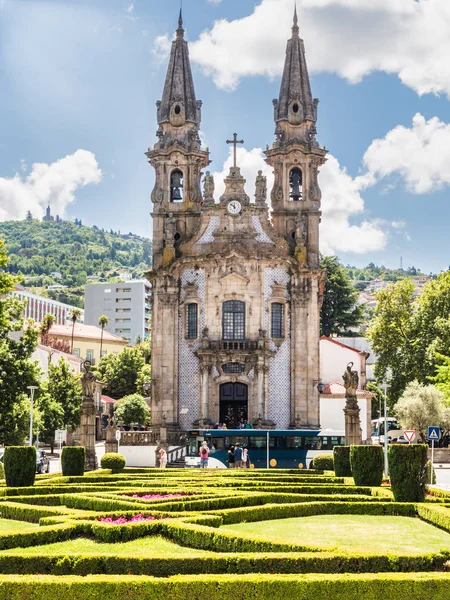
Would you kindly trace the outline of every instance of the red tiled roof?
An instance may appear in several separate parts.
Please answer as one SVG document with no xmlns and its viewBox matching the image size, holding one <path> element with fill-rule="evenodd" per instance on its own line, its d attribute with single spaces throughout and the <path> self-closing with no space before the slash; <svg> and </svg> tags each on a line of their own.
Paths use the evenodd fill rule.
<svg viewBox="0 0 450 600">
<path fill-rule="evenodd" d="M 76 323 L 74 329 L 74 339 L 85 338 L 95 339 L 100 341 L 101 337 L 101 328 L 95 326 Z M 53 324 L 49 332 L 50 336 L 71 338 L 72 334 L 72 325 L 65 325 Z M 127 341 L 120 337 L 104 330 L 103 335 L 103 342 L 122 342 L 124 345 L 129 343 Z"/>
<path fill-rule="evenodd" d="M 337 381 L 333 381 L 326 384 L 322 395 L 328 395 L 326 394 L 345 396 L 345 388 L 343 384 Z M 365 396 L 373 394 L 367 390 L 357 389 L 357 396 Z"/>
<path fill-rule="evenodd" d="M 345 344 L 334 339 L 326 336 L 321 336 L 320 340 L 323 340 L 331 342 L 341 347 L 355 352 L 359 354 L 365 354 L 367 355 L 370 354 L 364 351 L 361 351 Z"/>
<path fill-rule="evenodd" d="M 104 395 L 102 395 L 101 398 L 102 401 L 106 403 L 114 403 L 118 401 L 108 396 Z"/>
</svg>

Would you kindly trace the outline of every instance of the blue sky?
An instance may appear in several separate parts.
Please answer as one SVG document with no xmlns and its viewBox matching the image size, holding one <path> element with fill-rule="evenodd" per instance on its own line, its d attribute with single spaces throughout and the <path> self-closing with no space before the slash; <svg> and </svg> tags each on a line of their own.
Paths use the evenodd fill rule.
<svg viewBox="0 0 450 600">
<path fill-rule="evenodd" d="M 155 103 L 161 96 L 167 62 L 165 52 L 176 25 L 180 0 L 0 0 L 0 219 L 21 218 L 27 208 L 39 216 L 48 201 L 67 218 L 80 218 L 87 224 L 150 236 L 153 172 L 143 153 L 155 142 L 156 119 Z M 362 266 L 372 261 L 393 267 L 414 265 L 427 272 L 447 269 L 450 262 L 449 210 L 450 160 L 450 9 L 448 0 L 379 0 L 376 11 L 369 0 L 298 0 L 300 31 L 305 42 L 314 96 L 319 97 L 318 139 L 332 154 L 321 174 L 323 205 L 322 250 L 338 254 L 344 262 Z M 225 171 L 230 150 L 224 142 L 235 130 L 246 142 L 239 155 L 250 195 L 258 168 L 263 168 L 261 150 L 274 139 L 272 99 L 278 95 L 285 43 L 290 34 L 293 0 L 184 0 L 184 26 L 189 40 L 197 97 L 203 101 L 202 133 L 210 151 L 216 183 Z"/>
</svg>

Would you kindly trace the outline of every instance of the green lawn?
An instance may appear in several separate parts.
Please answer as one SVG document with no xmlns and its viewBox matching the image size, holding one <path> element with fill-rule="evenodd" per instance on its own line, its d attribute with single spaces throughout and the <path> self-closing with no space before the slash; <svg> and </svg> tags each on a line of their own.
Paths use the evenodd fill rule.
<svg viewBox="0 0 450 600">
<path fill-rule="evenodd" d="M 236 524 L 224 526 L 220 530 L 254 534 L 268 538 L 275 538 L 306 545 L 320 547 L 326 550 L 343 550 L 354 552 L 399 554 L 437 552 L 443 550 L 450 550 L 450 534 L 420 520 L 407 517 L 352 515 L 324 515 L 316 516 Z"/>
<path fill-rule="evenodd" d="M 123 543 L 98 543 L 93 540 L 84 538 L 80 538 L 68 541 L 33 547 L 22 548 L 18 548 L 0 552 L 0 555 L 18 555 L 25 556 L 48 555 L 113 555 L 117 556 L 136 555 L 142 556 L 155 555 L 162 557 L 173 556 L 191 556 L 208 555 L 212 553 L 180 546 L 161 537 L 154 536 L 138 539 Z"/>
<path fill-rule="evenodd" d="M 26 530 L 35 529 L 40 528 L 38 524 L 21 521 L 6 519 L 0 519 L 0 534 L 19 532 L 19 531 Z"/>
</svg>

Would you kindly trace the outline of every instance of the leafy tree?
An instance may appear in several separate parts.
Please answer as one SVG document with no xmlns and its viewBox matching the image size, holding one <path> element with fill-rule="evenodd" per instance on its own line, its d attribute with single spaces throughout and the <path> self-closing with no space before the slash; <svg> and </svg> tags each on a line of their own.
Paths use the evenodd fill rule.
<svg viewBox="0 0 450 600">
<path fill-rule="evenodd" d="M 38 334 L 37 328 L 29 322 L 27 327 L 22 332 L 23 324 L 23 319 L 21 315 L 24 303 L 13 297 L 7 295 L 13 288 L 16 279 L 6 272 L 8 262 L 4 242 L 0 239 L 0 391 L 0 442 L 9 445 L 22 445 L 27 434 L 30 405 L 29 404 L 27 386 L 35 385 L 39 377 L 38 365 L 30 360 L 37 344 Z"/>
<path fill-rule="evenodd" d="M 450 406 L 450 357 L 443 355 L 439 353 L 436 353 L 436 359 L 442 363 L 436 365 L 436 375 L 429 378 L 430 380 L 434 382 L 436 388 L 444 394 L 445 400 L 447 405 Z"/>
<path fill-rule="evenodd" d="M 45 391 L 39 394 L 37 405 L 40 417 L 39 424 L 39 439 L 46 444 L 50 445 L 52 455 L 54 451 L 55 435 L 55 430 L 64 428 L 64 411 L 61 403 L 54 399 L 48 392 Z M 48 386 L 44 384 L 46 388 Z"/>
<path fill-rule="evenodd" d="M 99 318 L 98 323 L 101 328 L 101 334 L 100 353 L 100 357 L 102 357 L 102 351 L 103 339 L 104 329 L 105 327 L 108 323 L 109 319 L 105 315 L 101 315 Z"/>
<path fill-rule="evenodd" d="M 321 266 L 327 275 L 327 280 L 325 285 L 323 305 L 321 311 L 321 335 L 330 336 L 334 334 L 344 336 L 354 335 L 350 329 L 361 324 L 363 315 L 363 310 L 361 306 L 357 306 L 358 294 L 352 285 L 348 275 L 336 256 L 330 257 L 321 257 Z"/>
<path fill-rule="evenodd" d="M 50 314 L 46 314 L 42 320 L 41 327 L 41 335 L 44 336 L 48 335 L 49 332 L 56 319 L 54 315 Z"/>
<path fill-rule="evenodd" d="M 444 420 L 444 395 L 432 385 L 425 386 L 417 381 L 414 381 L 408 384 L 399 401 L 395 404 L 394 411 L 401 424 L 404 429 L 413 429 L 417 431 L 422 441 L 425 442 L 427 437 L 426 433 L 428 426 L 435 425 L 440 425 Z"/>
<path fill-rule="evenodd" d="M 117 354 L 109 354 L 100 359 L 97 370 L 97 378 L 105 384 L 104 389 L 107 394 L 113 398 L 119 399 L 137 392 L 140 373 L 145 363 L 142 349 L 139 347 L 127 347 Z"/>
<path fill-rule="evenodd" d="M 146 425 L 149 423 L 151 414 L 148 406 L 143 397 L 139 394 L 131 394 L 133 395 L 126 396 L 117 402 L 115 406 L 115 413 L 116 421 L 129 425 L 136 423 L 140 426 Z"/>
<path fill-rule="evenodd" d="M 371 419 L 380 418 L 382 414 L 384 403 L 384 393 L 376 383 L 370 380 L 366 385 L 366 390 L 376 395 L 372 398 L 371 407 Z"/>
<path fill-rule="evenodd" d="M 378 381 L 385 380 L 388 369 L 392 371 L 392 378 L 390 386 L 390 394 L 394 399 L 398 399 L 408 383 L 413 379 L 411 367 L 413 349 L 412 328 L 413 304 L 413 297 L 414 285 L 406 279 L 378 292 L 377 297 L 378 302 L 373 319 L 367 333 L 374 352 L 378 357 L 375 367 L 375 375 Z"/>
</svg>

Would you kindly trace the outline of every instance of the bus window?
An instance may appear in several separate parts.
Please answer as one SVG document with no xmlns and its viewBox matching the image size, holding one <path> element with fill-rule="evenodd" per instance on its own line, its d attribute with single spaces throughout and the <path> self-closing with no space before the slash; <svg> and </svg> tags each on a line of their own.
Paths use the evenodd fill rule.
<svg viewBox="0 0 450 600">
<path fill-rule="evenodd" d="M 321 439 L 318 437 L 305 437 L 305 449 L 310 450 L 320 450 L 322 446 Z"/>
<path fill-rule="evenodd" d="M 303 438 L 302 438 L 298 436 L 291 436 L 286 438 L 286 447 L 289 449 L 300 449 L 302 448 L 302 444 Z"/>
<path fill-rule="evenodd" d="M 249 449 L 253 449 L 257 450 L 262 449 L 266 449 L 266 437 L 262 436 L 258 436 L 256 437 L 249 437 L 248 440 L 248 445 Z"/>
</svg>

